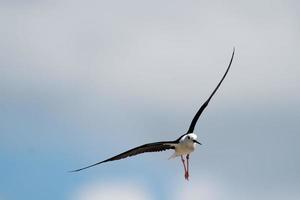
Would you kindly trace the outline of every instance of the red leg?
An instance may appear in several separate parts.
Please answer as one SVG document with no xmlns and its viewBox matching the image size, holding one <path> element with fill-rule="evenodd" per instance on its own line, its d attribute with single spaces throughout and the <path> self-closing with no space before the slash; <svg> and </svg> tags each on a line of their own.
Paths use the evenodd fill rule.
<svg viewBox="0 0 300 200">
<path fill-rule="evenodd" d="M 189 155 L 188 153 L 186 157 L 187 163 L 187 169 L 185 175 L 186 180 L 190 179 L 189 178 Z"/>
<path fill-rule="evenodd" d="M 188 179 L 186 177 L 187 171 L 185 163 L 185 161 L 182 155 L 181 156 L 181 160 L 183 164 L 185 175 L 185 179 Z"/>
</svg>

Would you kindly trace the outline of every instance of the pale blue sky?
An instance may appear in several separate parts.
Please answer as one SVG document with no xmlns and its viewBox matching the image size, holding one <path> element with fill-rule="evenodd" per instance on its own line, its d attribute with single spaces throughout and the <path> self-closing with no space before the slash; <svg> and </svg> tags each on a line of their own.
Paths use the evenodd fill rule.
<svg viewBox="0 0 300 200">
<path fill-rule="evenodd" d="M 138 1 L 60 0 L 16 1 L 0 1 L 0 104 L 0 200 L 35 199 L 79 200 L 110 199 L 176 199 L 188 198 L 213 200 L 218 199 L 300 199 L 299 121 L 300 117 L 300 36 L 300 3 L 296 1 L 178 1 Z M 196 111 L 212 91 L 227 67 L 233 46 L 237 49 L 231 71 L 199 121 L 195 130 L 202 144 L 191 156 L 191 181 L 185 182 L 180 160 L 167 160 L 172 152 L 142 155 L 134 158 L 106 164 L 77 174 L 70 174 L 65 172 L 106 158 L 140 144 L 162 140 L 175 139 L 185 132 Z"/>
</svg>

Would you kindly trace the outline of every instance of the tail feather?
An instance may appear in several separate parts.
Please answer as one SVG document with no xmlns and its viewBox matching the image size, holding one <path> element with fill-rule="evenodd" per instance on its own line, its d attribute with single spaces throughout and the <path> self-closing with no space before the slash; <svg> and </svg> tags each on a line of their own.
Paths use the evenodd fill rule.
<svg viewBox="0 0 300 200">
<path fill-rule="evenodd" d="M 175 151 L 168 159 L 169 160 L 174 158 L 178 156 Z"/>
</svg>

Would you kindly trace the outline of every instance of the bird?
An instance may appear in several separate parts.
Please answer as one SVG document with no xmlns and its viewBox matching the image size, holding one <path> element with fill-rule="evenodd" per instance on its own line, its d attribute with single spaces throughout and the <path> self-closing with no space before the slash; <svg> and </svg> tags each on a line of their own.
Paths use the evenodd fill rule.
<svg viewBox="0 0 300 200">
<path fill-rule="evenodd" d="M 203 145 L 197 140 L 197 136 L 194 132 L 195 127 L 198 120 L 201 115 L 218 89 L 225 78 L 231 66 L 234 56 L 235 52 L 235 48 L 233 48 L 232 55 L 228 66 L 223 76 L 213 91 L 208 98 L 202 105 L 196 113 L 191 122 L 187 132 L 185 133 L 175 140 L 168 141 L 164 141 L 149 143 L 133 148 L 129 150 L 107 159 L 85 167 L 70 171 L 68 172 L 78 172 L 97 165 L 108 162 L 122 159 L 144 153 L 151 152 L 159 152 L 169 150 L 174 150 L 174 152 L 169 159 L 181 156 L 181 161 L 183 165 L 184 171 L 184 178 L 189 181 L 189 163 L 190 155 L 195 149 L 197 145 Z M 185 161 L 184 156 L 186 159 Z"/>
</svg>

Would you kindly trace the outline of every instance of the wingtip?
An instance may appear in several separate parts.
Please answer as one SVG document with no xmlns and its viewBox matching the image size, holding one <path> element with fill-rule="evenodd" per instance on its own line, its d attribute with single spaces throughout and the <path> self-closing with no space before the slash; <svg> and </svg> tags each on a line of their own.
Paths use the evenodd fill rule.
<svg viewBox="0 0 300 200">
<path fill-rule="evenodd" d="M 78 172 L 87 168 L 89 167 L 84 167 L 86 168 L 82 168 L 74 170 L 66 171 L 69 173 L 71 173 Z"/>
<path fill-rule="evenodd" d="M 81 171 L 90 167 L 92 166 L 90 166 L 88 167 L 83 168 L 79 169 L 73 170 L 68 171 L 68 173 L 73 173 Z"/>
<path fill-rule="evenodd" d="M 235 54 L 235 46 L 233 46 L 233 50 L 232 55 L 230 61 L 229 67 L 230 67 L 233 60 L 233 58 Z"/>
<path fill-rule="evenodd" d="M 232 55 L 236 54 L 235 53 L 235 46 L 233 46 L 233 50 Z"/>
<path fill-rule="evenodd" d="M 78 170 L 69 170 L 71 171 L 66 171 L 69 173 L 78 172 Z"/>
</svg>

